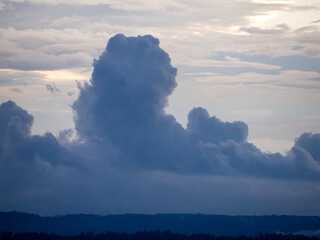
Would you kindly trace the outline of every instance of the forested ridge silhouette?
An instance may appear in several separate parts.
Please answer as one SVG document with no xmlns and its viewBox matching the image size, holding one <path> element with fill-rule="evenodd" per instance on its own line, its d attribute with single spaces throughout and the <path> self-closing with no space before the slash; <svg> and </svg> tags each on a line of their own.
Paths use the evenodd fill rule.
<svg viewBox="0 0 320 240">
<path fill-rule="evenodd" d="M 114 232 L 132 234 L 143 231 L 150 232 L 159 231 L 164 232 L 169 230 L 173 233 L 177 233 L 189 235 L 196 234 L 211 234 L 217 236 L 241 236 L 239 235 L 253 236 L 260 234 L 278 233 L 287 234 L 298 234 L 314 236 L 320 236 L 320 217 L 314 216 L 279 216 L 275 215 L 265 216 L 238 216 L 216 215 L 192 214 L 157 214 L 153 215 L 137 214 L 105 215 L 106 216 L 81 214 L 47 217 L 43 217 L 35 214 L 31 214 L 15 212 L 0 212 L 0 231 L 16 233 L 40 232 L 49 234 L 53 233 L 58 235 L 67 236 L 78 235 L 81 233 L 91 232 L 95 234 L 110 232 Z"/>
<path fill-rule="evenodd" d="M 209 234 L 193 234 L 189 235 L 174 233 L 170 231 L 157 231 L 149 232 L 143 231 L 132 234 L 111 232 L 96 235 L 91 232 L 87 233 L 82 233 L 78 235 L 70 236 L 63 236 L 54 234 L 42 233 L 19 233 L 13 234 L 10 232 L 1 232 L 0 236 L 0 240 L 319 240 L 319 237 L 310 237 L 301 235 L 285 234 L 260 234 L 253 236 L 245 236 L 243 235 L 235 237 L 227 236 L 217 236 Z"/>
</svg>

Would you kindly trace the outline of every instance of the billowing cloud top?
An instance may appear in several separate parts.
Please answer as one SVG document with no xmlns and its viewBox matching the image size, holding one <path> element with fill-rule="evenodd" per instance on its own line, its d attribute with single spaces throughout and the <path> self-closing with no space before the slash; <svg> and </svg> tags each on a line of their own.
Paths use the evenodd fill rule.
<svg viewBox="0 0 320 240">
<path fill-rule="evenodd" d="M 210 117 L 206 110 L 197 107 L 190 112 L 187 132 L 177 121 L 173 116 L 165 113 L 164 109 L 167 104 L 168 97 L 177 85 L 175 78 L 177 70 L 171 66 L 169 55 L 159 47 L 159 40 L 151 36 L 127 37 L 119 34 L 111 38 L 104 53 L 94 63 L 94 69 L 90 84 L 86 84 L 81 90 L 79 98 L 74 104 L 76 129 L 81 138 L 89 141 L 93 138 L 99 138 L 104 144 L 109 143 L 116 147 L 123 156 L 119 161 L 127 161 L 124 165 L 133 164 L 144 168 L 190 172 L 199 171 L 210 171 L 209 163 L 200 158 L 199 148 L 195 145 L 200 141 L 217 144 L 222 141 L 232 140 L 236 142 L 245 142 L 248 134 L 247 125 L 241 122 L 225 123 L 214 117 Z"/>
<path fill-rule="evenodd" d="M 7 102 L 2 104 L 0 110 L 0 141 L 3 145 L 5 140 L 10 142 L 17 138 L 24 138 L 30 135 L 30 131 L 33 121 L 33 117 L 24 110 L 19 107 L 12 101 Z"/>
<path fill-rule="evenodd" d="M 217 144 L 222 141 L 233 140 L 237 142 L 244 142 L 247 140 L 248 132 L 248 127 L 245 123 L 241 122 L 237 122 L 231 123 L 227 122 L 225 123 L 215 117 L 210 117 L 208 112 L 204 109 L 199 107 L 200 108 L 195 108 L 189 113 L 188 118 L 188 122 L 187 129 L 196 137 L 200 140 L 205 142 L 209 142 Z"/>
<path fill-rule="evenodd" d="M 145 174 L 146 179 L 152 173 L 161 172 L 164 179 L 167 174 L 178 174 L 175 176 L 218 176 L 260 178 L 271 179 L 320 181 L 320 134 L 305 133 L 297 139 L 295 145 L 287 155 L 263 153 L 252 144 L 247 142 L 248 126 L 242 122 L 224 122 L 209 114 L 205 109 L 199 107 L 191 110 L 188 116 L 187 129 L 183 128 L 172 115 L 166 113 L 164 109 L 168 101 L 168 97 L 173 91 L 177 84 L 175 79 L 177 71 L 171 64 L 168 54 L 159 47 L 159 40 L 151 36 L 126 37 L 119 34 L 110 39 L 106 49 L 98 59 L 94 61 L 94 68 L 90 82 L 80 88 L 80 95 L 73 105 L 75 125 L 78 136 L 77 140 L 69 141 L 60 134 L 59 142 L 50 132 L 43 136 L 31 135 L 30 130 L 33 120 L 32 116 L 11 101 L 4 103 L 0 106 L 0 149 L 1 195 L 0 202 L 9 208 L 11 199 L 23 199 L 22 189 L 33 189 L 30 194 L 35 198 L 39 189 L 46 189 L 55 193 L 67 192 L 62 181 L 53 181 L 56 177 L 68 182 L 68 186 L 78 185 L 86 179 L 86 187 L 82 191 L 85 196 L 85 191 L 94 192 L 109 187 L 102 184 L 93 188 L 96 182 L 112 182 L 116 185 L 128 180 L 127 174 L 137 172 Z M 116 196 L 132 194 L 127 188 L 118 187 Z M 14 180 L 18 171 L 24 182 Z M 110 173 L 111 169 L 122 173 Z M 12 194 L 12 188 L 19 189 Z M 18 170 L 22 165 L 23 171 Z M 104 173 L 100 176 L 102 168 Z M 42 174 L 45 168 L 46 174 Z"/>
</svg>

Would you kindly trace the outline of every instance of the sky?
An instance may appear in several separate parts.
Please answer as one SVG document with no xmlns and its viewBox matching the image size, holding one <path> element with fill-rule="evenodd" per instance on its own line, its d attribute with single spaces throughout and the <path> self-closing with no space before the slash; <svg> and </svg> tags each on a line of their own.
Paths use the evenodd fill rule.
<svg viewBox="0 0 320 240">
<path fill-rule="evenodd" d="M 0 5 L 0 164 L 0 209 L 25 211 L 48 215 L 71 213 L 169 213 L 173 212 L 231 214 L 283 214 L 320 215 L 320 152 L 320 2 L 315 0 L 229 0 L 204 1 L 164 0 L 160 1 L 126 0 L 61 1 L 57 0 L 1 0 Z"/>
</svg>

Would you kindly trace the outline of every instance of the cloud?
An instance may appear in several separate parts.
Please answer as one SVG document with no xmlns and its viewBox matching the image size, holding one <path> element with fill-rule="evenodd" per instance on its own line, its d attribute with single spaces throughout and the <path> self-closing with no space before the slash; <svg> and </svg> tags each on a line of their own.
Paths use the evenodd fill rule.
<svg viewBox="0 0 320 240">
<path fill-rule="evenodd" d="M 22 90 L 18 88 L 11 88 L 10 90 L 11 92 L 20 93 L 22 92 Z"/>
<path fill-rule="evenodd" d="M 0 126 L 1 132 L 0 136 L 1 156 L 1 164 L 5 164 L 8 161 L 17 161 L 26 164 L 31 163 L 36 160 L 40 160 L 48 163 L 54 165 L 59 163 L 69 165 L 71 164 L 70 157 L 66 149 L 62 147 L 51 133 L 46 133 L 42 136 L 36 135 L 31 135 L 31 127 L 33 123 L 33 117 L 29 113 L 18 106 L 11 101 L 0 104 Z"/>
<path fill-rule="evenodd" d="M 188 119 L 187 130 L 197 139 L 204 142 L 208 142 L 212 143 L 217 144 L 222 141 L 232 140 L 236 142 L 244 142 L 247 140 L 248 132 L 248 127 L 245 123 L 241 122 L 237 122 L 231 123 L 227 122 L 223 122 L 214 116 L 210 117 L 208 112 L 204 109 L 199 107 L 200 108 L 195 108 L 189 112 Z"/>
<path fill-rule="evenodd" d="M 35 72 L 26 72 L 17 70 L 9 69 L 1 69 L 0 72 L 0 86 L 20 86 L 33 85 L 39 83 L 43 80 L 44 76 L 43 74 Z"/>
<path fill-rule="evenodd" d="M 212 73 L 208 72 L 208 73 L 186 74 L 185 76 L 199 83 L 205 84 L 209 86 L 216 85 L 251 85 L 276 86 L 288 88 L 313 89 L 320 89 L 320 82 L 316 80 L 320 79 L 320 73 L 317 72 L 293 70 L 287 70 L 285 71 L 280 71 L 279 75 L 269 74 L 247 73 L 241 73 L 235 78 L 231 75 L 216 75 Z M 255 112 L 259 112 L 256 109 Z"/>
<path fill-rule="evenodd" d="M 320 163 L 320 147 L 319 149 L 320 143 L 320 134 L 304 133 L 300 136 L 300 137 L 296 139 L 295 146 L 300 147 L 304 149 L 310 154 L 313 159 L 319 163 Z"/>
<path fill-rule="evenodd" d="M 199 60 L 187 61 L 183 62 L 183 65 L 194 67 L 209 67 L 236 68 L 251 68 L 256 69 L 254 68 L 268 70 L 272 71 L 280 69 L 280 66 L 273 65 L 263 64 L 256 62 L 248 62 L 242 61 L 238 58 L 234 58 L 227 56 L 222 60 L 224 61 L 211 60 L 213 59 Z"/>
<path fill-rule="evenodd" d="M 134 166 L 155 170 L 164 170 L 185 173 L 204 173 L 208 174 L 217 173 L 231 173 L 251 175 L 261 175 L 265 177 L 304 178 L 308 176 L 319 178 L 319 168 L 314 160 L 304 156 L 300 151 L 293 149 L 289 157 L 278 154 L 266 154 L 247 142 L 248 128 L 246 124 L 242 122 L 225 123 L 215 117 L 210 117 L 207 111 L 202 108 L 195 108 L 189 113 L 187 129 L 183 128 L 172 115 L 166 114 L 164 110 L 168 97 L 176 86 L 176 69 L 171 66 L 169 55 L 159 47 L 159 41 L 151 36 L 133 38 L 118 34 L 109 40 L 106 50 L 99 59 L 94 61 L 94 68 L 91 81 L 83 86 L 80 90 L 80 96 L 73 106 L 75 114 L 75 124 L 77 132 L 83 141 L 91 141 L 98 138 L 101 144 L 109 143 L 123 155 L 115 165 Z"/>
<path fill-rule="evenodd" d="M 81 138 L 88 140 L 98 137 L 102 142 L 109 141 L 124 155 L 123 159 L 130 158 L 127 163 L 149 168 L 170 169 L 183 167 L 181 159 L 187 162 L 188 155 L 180 149 L 186 147 L 189 140 L 185 131 L 172 115 L 165 114 L 164 109 L 167 104 L 168 97 L 176 86 L 176 69 L 171 66 L 169 55 L 159 47 L 159 41 L 151 36 L 128 38 L 122 35 L 117 35 L 110 39 L 106 50 L 94 64 L 91 82 L 80 89 L 80 96 L 73 106 L 75 114 L 75 124 L 77 132 Z"/>
<path fill-rule="evenodd" d="M 63 184 L 67 184 L 69 174 L 71 177 L 73 171 L 79 171 L 81 165 L 79 159 L 75 165 L 75 155 L 65 148 L 61 146 L 55 137 L 50 133 L 46 133 L 42 136 L 38 135 L 31 135 L 31 129 L 33 122 L 33 117 L 26 111 L 21 108 L 11 101 L 0 104 L 0 189 L 1 195 L 0 199 L 1 205 L 8 209 L 15 209 L 24 211 L 33 206 L 33 202 L 37 202 L 40 209 L 45 202 L 50 202 L 50 197 L 52 197 L 52 192 L 57 192 L 62 193 Z M 63 179 L 65 183 L 59 181 Z M 76 185 L 75 180 L 72 185 Z M 56 190 L 60 188 L 60 191 Z"/>
<path fill-rule="evenodd" d="M 60 92 L 60 89 L 55 86 L 57 85 L 53 84 L 46 84 L 46 88 L 49 92 L 53 93 Z"/>
<path fill-rule="evenodd" d="M 69 130 L 62 131 L 58 138 L 49 133 L 42 135 L 31 135 L 32 116 L 10 100 L 0 105 L 0 173 L 1 178 L 0 203 L 7 209 L 15 208 L 40 212 L 91 211 L 98 211 L 132 212 L 144 209 L 148 212 L 160 211 L 164 212 L 178 210 L 192 212 L 214 209 L 207 203 L 205 208 L 197 206 L 197 202 L 206 202 L 202 197 L 217 201 L 215 194 L 220 192 L 225 200 L 236 190 L 233 186 L 254 182 L 258 179 L 265 179 L 252 188 L 257 189 L 274 181 L 278 183 L 277 192 L 289 185 L 291 181 L 298 181 L 301 186 L 312 190 L 307 195 L 314 199 L 318 196 L 313 185 L 320 180 L 319 150 L 319 134 L 304 133 L 297 139 L 295 144 L 287 155 L 264 153 L 252 144 L 247 142 L 248 126 L 241 121 L 231 122 L 224 122 L 214 116 L 210 116 L 207 110 L 200 107 L 192 109 L 188 116 L 187 129 L 183 128 L 172 115 L 165 112 L 169 97 L 177 86 L 176 79 L 177 69 L 173 67 L 169 56 L 159 45 L 159 40 L 150 35 L 134 37 L 129 37 L 119 34 L 110 39 L 105 50 L 98 59 L 94 60 L 91 80 L 79 88 L 79 96 L 72 106 L 77 137 Z M 246 200 L 252 193 L 249 189 L 247 193 L 237 193 L 228 200 L 242 198 L 239 209 L 248 205 Z M 303 197 L 304 192 L 299 192 L 291 187 L 287 192 L 298 195 L 299 202 Z M 170 207 L 169 200 L 181 202 L 172 204 L 178 208 Z M 261 193 L 265 197 L 273 191 L 269 186 L 268 192 Z M 260 212 L 272 211 L 271 205 Z M 295 205 L 290 208 L 290 212 L 295 212 Z M 190 201 L 181 201 L 190 197 Z M 223 188 L 227 184 L 227 191 Z M 230 207 L 234 203 L 225 205 Z"/>
<path fill-rule="evenodd" d="M 3 47 L 0 51 L 0 68 L 5 69 L 28 70 L 59 70 L 68 68 L 88 66 L 92 59 L 97 53 L 97 49 L 91 47 L 92 42 L 96 42 L 95 46 L 98 46 L 102 44 L 105 36 L 88 36 L 79 30 L 71 29 L 65 29 L 61 30 L 55 29 L 39 29 L 18 30 L 10 27 L 8 28 L 0 28 L 0 37 Z"/>
<path fill-rule="evenodd" d="M 240 62 L 245 62 L 258 64 L 264 64 L 268 67 L 268 64 L 273 64 L 279 66 L 278 70 L 295 70 L 306 71 L 319 72 L 319 68 L 317 68 L 320 62 L 318 58 L 308 56 L 298 55 L 293 55 L 274 57 L 269 56 L 263 54 L 259 55 L 247 53 L 227 52 L 215 52 L 213 58 L 219 60 L 225 60 L 226 57 L 232 58 L 239 59 Z"/>
<path fill-rule="evenodd" d="M 33 121 L 33 117 L 27 113 L 28 112 L 24 110 L 17 106 L 14 102 L 10 101 L 7 102 L 0 105 L 1 123 L 0 128 L 1 126 L 1 136 L 0 134 L 1 139 L 1 143 L 5 143 L 6 141 L 5 140 L 9 141 L 8 142 L 8 143 L 13 142 L 10 140 L 19 139 L 23 139 L 29 136 L 31 127 Z"/>
<path fill-rule="evenodd" d="M 67 94 L 70 98 L 71 97 L 76 93 L 72 91 L 68 91 L 70 92 L 67 92 Z"/>
<path fill-rule="evenodd" d="M 243 27 L 238 30 L 243 31 L 248 33 L 251 34 L 268 34 L 272 35 L 275 34 L 282 34 L 286 33 L 286 32 L 291 29 L 286 25 L 284 24 L 280 24 L 275 27 L 276 28 L 267 29 L 263 29 L 256 27 Z"/>
</svg>

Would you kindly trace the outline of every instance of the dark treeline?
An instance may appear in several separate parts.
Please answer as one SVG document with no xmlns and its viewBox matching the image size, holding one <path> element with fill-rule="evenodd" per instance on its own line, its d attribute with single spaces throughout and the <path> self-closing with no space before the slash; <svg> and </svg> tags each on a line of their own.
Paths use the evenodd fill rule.
<svg viewBox="0 0 320 240">
<path fill-rule="evenodd" d="M 209 234 L 195 234 L 189 235 L 174 233 L 170 231 L 156 231 L 150 232 L 143 231 L 132 234 L 111 232 L 100 234 L 95 234 L 91 232 L 87 233 L 82 233 L 78 235 L 68 236 L 64 236 L 55 234 L 41 233 L 18 233 L 14 234 L 11 232 L 1 232 L 0 236 L 0 240 L 320 240 L 320 237 L 310 237 L 301 235 L 285 234 L 261 234 L 253 236 L 244 236 L 244 235 L 235 237 L 227 236 L 217 236 Z"/>
<path fill-rule="evenodd" d="M 260 233 L 264 234 L 273 233 L 314 235 L 319 236 L 320 230 L 320 217 L 314 216 L 278 216 L 274 215 L 268 216 L 236 216 L 214 215 L 190 214 L 161 214 L 149 215 L 139 214 L 105 215 L 106 216 L 80 214 L 49 217 L 43 217 L 38 215 L 14 212 L 0 212 L 0 232 L 5 231 L 15 233 L 35 232 L 50 233 L 66 236 L 73 236 L 78 235 L 82 232 L 92 232 L 96 234 L 111 232 L 125 233 L 132 234 L 143 231 L 150 232 L 159 231 L 164 232 L 168 230 L 175 233 L 179 233 L 189 235 L 199 233 L 208 233 L 217 236 L 238 236 L 242 235 L 249 236 L 254 236 Z"/>
</svg>

